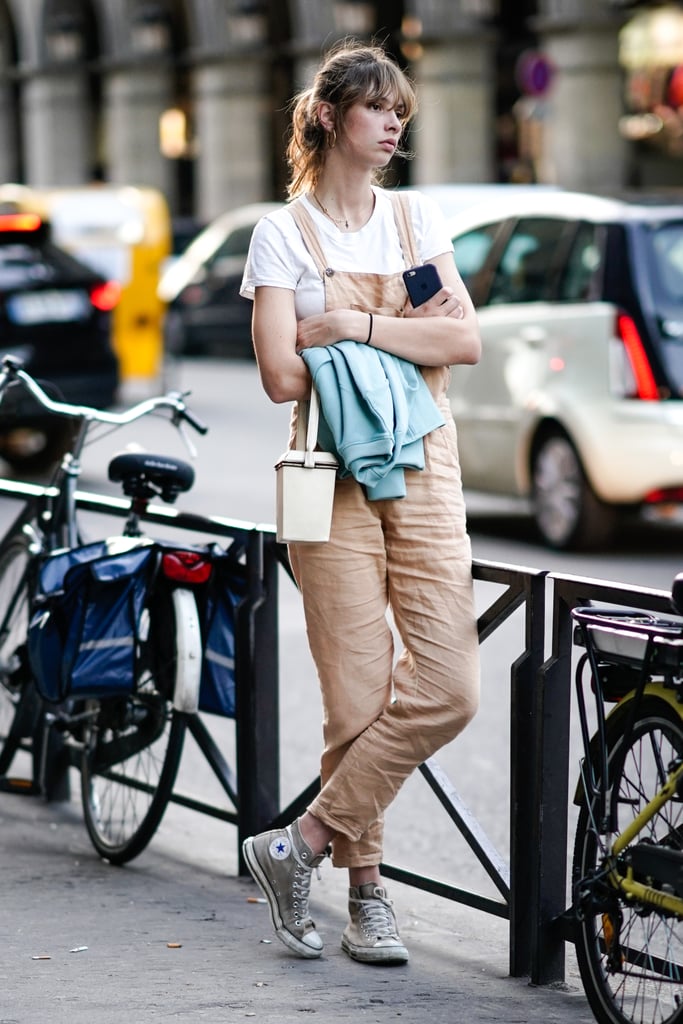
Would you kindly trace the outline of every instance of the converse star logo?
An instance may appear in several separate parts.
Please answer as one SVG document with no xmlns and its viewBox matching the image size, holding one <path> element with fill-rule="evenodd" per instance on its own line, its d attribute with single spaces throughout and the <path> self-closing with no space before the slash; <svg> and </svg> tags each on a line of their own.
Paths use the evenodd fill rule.
<svg viewBox="0 0 683 1024">
<path fill-rule="evenodd" d="M 272 840 L 269 849 L 270 854 L 274 859 L 283 860 L 289 856 L 291 849 L 291 844 L 288 838 L 283 837 Z"/>
</svg>

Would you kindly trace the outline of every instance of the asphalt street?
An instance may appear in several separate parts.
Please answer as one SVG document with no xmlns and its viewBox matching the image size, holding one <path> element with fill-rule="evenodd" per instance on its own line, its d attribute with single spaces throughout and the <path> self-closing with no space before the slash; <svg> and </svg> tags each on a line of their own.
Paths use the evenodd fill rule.
<svg viewBox="0 0 683 1024">
<path fill-rule="evenodd" d="M 114 868 L 99 859 L 90 846 L 77 805 L 46 804 L 39 799 L 0 794 L 0 896 L 0 1024 L 147 1024 L 155 1021 L 224 1024 L 253 1020 L 263 1024 L 298 1024 L 302 1021 L 425 1024 L 523 1024 L 587 1024 L 593 1019 L 575 977 L 563 988 L 531 987 L 526 979 L 512 979 L 507 974 L 505 923 L 482 920 L 482 914 L 438 902 L 399 885 L 391 887 L 411 956 L 409 965 L 383 968 L 354 963 L 340 949 L 339 938 L 345 923 L 345 896 L 341 874 L 326 864 L 312 891 L 313 911 L 327 946 L 320 961 L 304 961 L 292 956 L 271 932 L 268 913 L 254 884 L 167 842 L 163 828 L 149 849 L 125 868 Z"/>
</svg>

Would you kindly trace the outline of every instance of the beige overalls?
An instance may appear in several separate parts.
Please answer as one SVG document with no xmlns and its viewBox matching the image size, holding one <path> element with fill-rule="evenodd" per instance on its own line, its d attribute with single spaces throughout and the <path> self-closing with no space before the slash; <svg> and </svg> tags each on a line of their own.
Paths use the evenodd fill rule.
<svg viewBox="0 0 683 1024">
<path fill-rule="evenodd" d="M 382 861 L 383 814 L 412 770 L 460 732 L 477 710 L 479 690 L 479 651 L 473 596 L 470 544 L 466 529 L 455 428 L 447 398 L 448 368 L 424 368 L 422 372 L 447 422 L 424 439 L 426 469 L 406 472 L 407 495 L 403 499 L 367 501 L 363 488 L 352 478 L 337 480 L 330 540 L 325 543 L 290 544 L 289 555 L 302 594 L 309 643 L 319 676 L 323 702 L 324 749 L 321 761 L 321 791 L 308 809 L 338 834 L 333 843 L 333 861 L 337 867 L 375 866 Z M 386 275 L 335 271 L 327 265 L 315 224 L 301 201 L 290 208 L 325 283 L 325 309 L 351 308 L 400 317 L 406 298 L 401 273 Z M 406 267 L 419 263 L 412 227 L 400 194 L 393 193 L 394 213 Z M 389 606 L 404 648 L 395 665 L 393 633 L 386 615 Z"/>
</svg>

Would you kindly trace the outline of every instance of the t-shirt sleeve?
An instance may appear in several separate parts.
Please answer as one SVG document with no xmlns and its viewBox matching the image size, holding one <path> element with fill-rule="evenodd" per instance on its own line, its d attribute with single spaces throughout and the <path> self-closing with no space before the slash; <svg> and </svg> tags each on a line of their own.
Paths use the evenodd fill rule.
<svg viewBox="0 0 683 1024">
<path fill-rule="evenodd" d="M 295 290 L 297 286 L 299 274 L 292 250 L 285 234 L 278 224 L 267 215 L 257 223 L 252 234 L 240 291 L 241 296 L 253 300 L 256 286 L 269 286 Z"/>
<path fill-rule="evenodd" d="M 416 237 L 416 242 L 422 261 L 426 262 L 441 254 L 452 251 L 452 240 L 447 230 L 445 219 L 440 207 L 432 198 L 417 191 L 410 193 L 411 199 L 413 224 Z"/>
</svg>

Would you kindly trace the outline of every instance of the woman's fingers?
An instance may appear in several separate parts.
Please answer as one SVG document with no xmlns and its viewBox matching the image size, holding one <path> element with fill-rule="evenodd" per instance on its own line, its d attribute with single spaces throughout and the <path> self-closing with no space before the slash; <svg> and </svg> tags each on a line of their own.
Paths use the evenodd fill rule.
<svg viewBox="0 0 683 1024">
<path fill-rule="evenodd" d="M 413 317 L 418 316 L 422 317 L 429 316 L 449 316 L 460 319 L 464 317 L 465 313 L 463 304 L 450 286 L 443 286 L 434 296 L 418 307 L 413 307 L 411 303 L 407 303 L 404 312 L 405 316 Z"/>
</svg>

